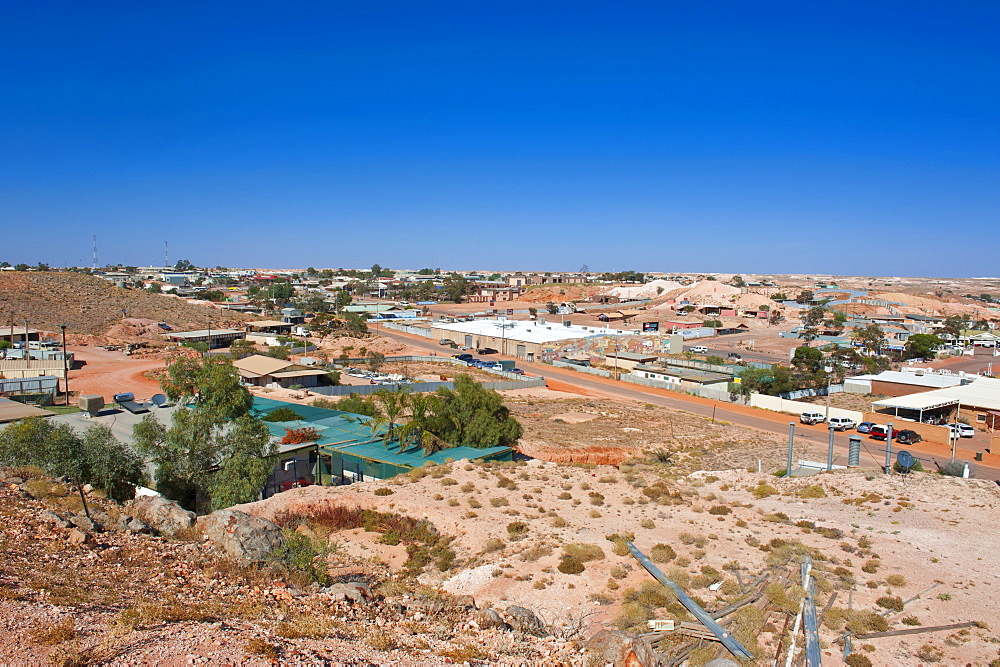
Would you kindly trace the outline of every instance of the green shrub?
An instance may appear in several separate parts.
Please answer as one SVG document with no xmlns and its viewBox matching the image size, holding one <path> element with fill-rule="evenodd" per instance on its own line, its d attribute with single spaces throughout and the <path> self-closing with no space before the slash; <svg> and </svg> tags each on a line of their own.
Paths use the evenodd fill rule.
<svg viewBox="0 0 1000 667">
<path fill-rule="evenodd" d="M 261 418 L 263 421 L 272 422 L 283 422 L 303 420 L 303 416 L 288 407 L 279 407 Z"/>
<path fill-rule="evenodd" d="M 964 471 L 964 462 L 956 460 L 951 460 L 939 465 L 939 472 L 941 475 L 948 476 L 961 477 Z"/>
<path fill-rule="evenodd" d="M 806 499 L 813 499 L 826 497 L 826 493 L 822 486 L 818 485 L 810 485 L 799 490 L 797 495 L 801 498 Z"/>
<path fill-rule="evenodd" d="M 761 499 L 778 493 L 777 489 L 763 481 L 758 484 L 758 486 L 752 489 L 751 492 L 756 498 Z"/>
<path fill-rule="evenodd" d="M 882 596 L 875 601 L 877 605 L 893 611 L 902 611 L 904 607 L 902 599 L 898 596 Z"/>
</svg>

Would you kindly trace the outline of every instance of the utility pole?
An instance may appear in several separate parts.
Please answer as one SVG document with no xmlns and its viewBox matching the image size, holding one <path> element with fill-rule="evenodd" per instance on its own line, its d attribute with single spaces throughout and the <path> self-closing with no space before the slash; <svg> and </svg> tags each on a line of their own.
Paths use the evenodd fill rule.
<svg viewBox="0 0 1000 667">
<path fill-rule="evenodd" d="M 64 378 L 65 400 L 65 405 L 69 407 L 69 397 L 70 393 L 69 389 L 68 360 L 66 346 L 66 329 L 69 324 L 60 324 L 62 339 L 62 350 L 63 356 Z"/>
<path fill-rule="evenodd" d="M 826 423 L 829 423 L 830 409 L 830 392 L 831 382 L 832 378 L 833 366 L 825 366 L 824 369 L 827 374 L 827 383 L 826 406 L 825 419 L 826 417 Z"/>
</svg>

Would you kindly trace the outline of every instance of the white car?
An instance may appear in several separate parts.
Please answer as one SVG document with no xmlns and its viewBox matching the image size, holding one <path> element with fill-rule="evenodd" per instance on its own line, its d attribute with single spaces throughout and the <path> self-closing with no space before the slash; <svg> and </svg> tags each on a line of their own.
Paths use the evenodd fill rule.
<svg viewBox="0 0 1000 667">
<path fill-rule="evenodd" d="M 833 417 L 829 419 L 829 426 L 839 431 L 843 431 L 857 428 L 857 424 L 855 421 L 848 418 L 840 417 Z"/>
<path fill-rule="evenodd" d="M 975 434 L 975 429 L 969 425 L 962 423 L 952 423 L 947 425 L 952 432 L 952 434 L 964 438 L 972 438 Z"/>
<path fill-rule="evenodd" d="M 692 346 L 690 349 L 691 352 L 696 353 L 707 353 L 709 349 L 705 346 Z"/>
</svg>

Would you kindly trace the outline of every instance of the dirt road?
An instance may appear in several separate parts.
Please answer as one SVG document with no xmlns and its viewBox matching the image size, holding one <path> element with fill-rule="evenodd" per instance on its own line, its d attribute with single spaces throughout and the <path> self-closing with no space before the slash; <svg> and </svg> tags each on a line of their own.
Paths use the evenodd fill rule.
<svg viewBox="0 0 1000 667">
<path fill-rule="evenodd" d="M 517 360 L 519 366 L 530 374 L 544 377 L 548 382 L 558 383 L 554 388 L 576 389 L 588 395 L 603 395 L 621 399 L 640 401 L 768 432 L 787 436 L 790 422 L 799 421 L 793 416 L 698 397 L 660 389 L 631 384 L 544 365 Z M 795 440 L 802 442 L 827 449 L 829 434 L 825 425 L 809 426 L 795 423 Z M 905 447 L 915 456 L 929 462 L 926 466 L 933 469 L 932 460 L 943 461 L 950 459 L 950 451 L 945 445 L 923 442 L 918 445 Z M 862 465 L 885 465 L 884 444 L 866 438 L 862 438 Z M 1000 454 L 985 454 L 983 463 L 975 463 L 975 477 L 1000 480 Z M 402 341 L 423 352 L 441 350 L 435 341 L 392 331 L 383 331 L 382 335 Z M 834 439 L 835 465 L 846 465 L 848 438 L 854 432 L 837 432 Z M 961 459 L 972 461 L 975 453 L 960 446 L 955 456 Z M 901 447 L 893 443 L 893 453 Z"/>
<path fill-rule="evenodd" d="M 82 394 L 101 394 L 108 403 L 115 393 L 132 392 L 140 399 L 146 399 L 159 392 L 158 383 L 142 376 L 147 370 L 164 367 L 164 361 L 157 359 L 146 359 L 127 357 L 120 351 L 109 351 L 89 346 L 68 348 L 75 353 L 75 359 L 86 363 L 81 368 L 70 372 L 70 390 Z"/>
</svg>

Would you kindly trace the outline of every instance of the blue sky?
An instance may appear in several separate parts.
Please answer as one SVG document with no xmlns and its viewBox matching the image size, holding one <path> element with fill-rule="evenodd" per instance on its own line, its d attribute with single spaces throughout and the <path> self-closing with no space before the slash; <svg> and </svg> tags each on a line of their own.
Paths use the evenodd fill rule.
<svg viewBox="0 0 1000 667">
<path fill-rule="evenodd" d="M 171 259 L 226 266 L 455 268 L 644 271 L 960 276 L 997 275 L 996 242 L 1000 209 L 1000 2 L 759 2 L 573 3 L 373 2 L 5 3 L 0 12 L 0 261 L 91 265 L 91 234 L 97 233 L 101 263 L 160 264 L 168 240 Z"/>
</svg>

